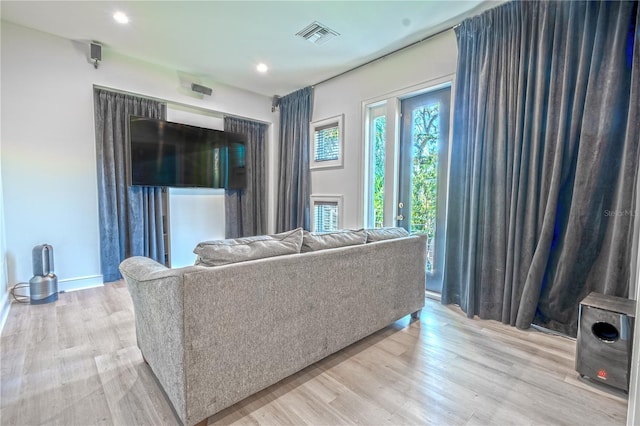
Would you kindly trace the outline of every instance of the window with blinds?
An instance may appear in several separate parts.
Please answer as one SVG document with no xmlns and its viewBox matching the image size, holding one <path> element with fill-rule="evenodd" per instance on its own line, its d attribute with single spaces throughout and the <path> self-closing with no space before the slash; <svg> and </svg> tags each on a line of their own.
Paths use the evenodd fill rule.
<svg viewBox="0 0 640 426">
<path fill-rule="evenodd" d="M 318 121 L 311 123 L 311 136 L 310 134 L 311 153 L 310 169 L 318 168 L 342 166 L 342 115 L 324 120 Z"/>
<path fill-rule="evenodd" d="M 334 161 L 339 159 L 340 150 L 339 149 L 339 131 L 337 123 L 334 123 L 320 128 L 316 128 L 314 134 L 314 162 Z"/>
<path fill-rule="evenodd" d="M 332 196 L 325 196 L 311 195 L 312 215 L 312 231 L 320 233 L 323 232 L 331 232 L 341 229 L 342 196 L 338 195 Z"/>
<path fill-rule="evenodd" d="M 314 228 L 316 232 L 328 232 L 338 230 L 338 207 L 337 203 L 318 203 L 314 205 L 315 217 L 315 226 Z"/>
</svg>

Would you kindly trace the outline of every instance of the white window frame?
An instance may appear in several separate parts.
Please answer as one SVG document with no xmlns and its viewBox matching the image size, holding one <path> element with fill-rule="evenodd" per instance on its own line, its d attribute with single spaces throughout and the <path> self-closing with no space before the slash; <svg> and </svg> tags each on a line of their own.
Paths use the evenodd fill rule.
<svg viewBox="0 0 640 426">
<path fill-rule="evenodd" d="M 315 204 L 336 204 L 338 213 L 338 229 L 343 229 L 343 195 L 310 195 L 310 204 L 311 228 L 311 232 L 317 232 L 315 228 Z"/>
<path fill-rule="evenodd" d="M 342 114 L 337 116 L 312 122 L 310 126 L 310 152 L 309 150 L 310 158 L 310 169 L 332 168 L 343 167 L 344 148 L 343 127 L 344 118 Z M 315 161 L 315 135 L 316 129 L 329 126 L 335 124 L 338 126 L 338 143 L 339 147 L 338 158 L 337 160 L 319 161 Z"/>
<path fill-rule="evenodd" d="M 374 158 L 373 141 L 374 133 L 373 124 L 376 119 L 380 117 L 385 117 L 387 122 L 387 127 L 394 125 L 389 122 L 387 99 L 385 100 L 364 105 L 365 109 L 365 191 L 364 196 L 365 204 L 364 208 L 365 214 L 365 225 L 370 228 L 374 228 L 373 195 L 374 173 Z M 386 172 L 389 154 L 385 153 L 385 170 Z M 387 180 L 389 180 L 385 171 L 385 185 L 383 191 L 386 192 Z M 388 139 L 385 133 L 385 150 L 388 150 Z M 386 215 L 386 206 L 383 209 L 383 222 Z M 385 195 L 384 206 L 388 203 Z M 391 155 L 391 162 L 396 160 Z"/>
</svg>

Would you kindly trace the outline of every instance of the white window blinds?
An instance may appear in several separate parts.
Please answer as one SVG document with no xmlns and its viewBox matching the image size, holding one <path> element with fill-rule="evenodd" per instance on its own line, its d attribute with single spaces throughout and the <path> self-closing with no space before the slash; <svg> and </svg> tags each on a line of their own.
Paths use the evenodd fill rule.
<svg viewBox="0 0 640 426">
<path fill-rule="evenodd" d="M 314 162 L 335 161 L 339 159 L 340 153 L 339 128 L 338 122 L 315 128 L 314 135 Z"/>
<path fill-rule="evenodd" d="M 309 165 L 311 170 L 318 168 L 342 167 L 343 163 L 343 151 L 344 147 L 343 134 L 343 115 L 338 116 L 316 121 L 311 123 L 310 128 L 309 142 L 310 148 L 310 160 Z"/>
<path fill-rule="evenodd" d="M 334 231 L 339 229 L 338 221 L 339 207 L 337 202 L 323 202 L 314 202 L 314 228 L 315 232 L 327 232 Z"/>
</svg>

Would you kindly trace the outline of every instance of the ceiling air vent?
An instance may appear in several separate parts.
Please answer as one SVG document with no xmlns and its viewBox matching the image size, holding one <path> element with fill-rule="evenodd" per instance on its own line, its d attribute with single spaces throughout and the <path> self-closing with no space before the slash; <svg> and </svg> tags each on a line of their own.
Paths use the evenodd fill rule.
<svg viewBox="0 0 640 426">
<path fill-rule="evenodd" d="M 325 43 L 332 38 L 340 34 L 333 30 L 316 21 L 314 22 L 297 33 L 296 35 L 301 37 L 317 45 L 321 45 Z"/>
</svg>

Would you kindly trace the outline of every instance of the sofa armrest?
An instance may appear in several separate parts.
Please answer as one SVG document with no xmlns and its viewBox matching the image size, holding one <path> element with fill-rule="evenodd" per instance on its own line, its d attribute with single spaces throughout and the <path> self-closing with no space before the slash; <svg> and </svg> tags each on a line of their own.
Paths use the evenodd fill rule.
<svg viewBox="0 0 640 426">
<path fill-rule="evenodd" d="M 183 270 L 193 268 L 171 269 L 151 259 L 143 257 L 131 257 L 120 263 L 120 271 L 125 279 L 133 302 L 136 330 L 136 339 L 143 356 L 160 382 L 180 417 L 184 418 L 186 411 L 184 361 L 184 311 Z"/>
<path fill-rule="evenodd" d="M 139 256 L 133 256 L 122 261 L 119 268 L 122 274 L 125 278 L 129 277 L 137 281 L 145 281 L 158 278 L 158 274 L 163 272 L 170 271 L 170 269 L 150 258 Z"/>
</svg>

